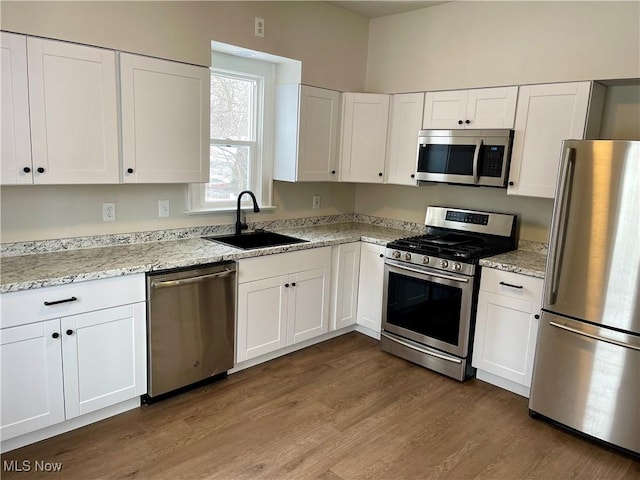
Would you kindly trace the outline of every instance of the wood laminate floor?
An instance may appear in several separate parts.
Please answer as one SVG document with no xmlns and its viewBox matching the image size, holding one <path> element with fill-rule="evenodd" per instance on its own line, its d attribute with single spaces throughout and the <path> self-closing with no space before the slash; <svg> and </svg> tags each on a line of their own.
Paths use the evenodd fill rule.
<svg viewBox="0 0 640 480">
<path fill-rule="evenodd" d="M 187 479 L 204 478 L 227 479 L 476 479 L 640 479 L 640 464 L 633 459 L 528 417 L 526 399 L 477 380 L 460 383 L 379 351 L 377 341 L 354 332 L 232 375 L 216 383 L 2 455 L 2 460 L 62 462 L 60 473 L 2 471 L 2 478 L 92 479 L 99 478 L 148 479 Z"/>
</svg>

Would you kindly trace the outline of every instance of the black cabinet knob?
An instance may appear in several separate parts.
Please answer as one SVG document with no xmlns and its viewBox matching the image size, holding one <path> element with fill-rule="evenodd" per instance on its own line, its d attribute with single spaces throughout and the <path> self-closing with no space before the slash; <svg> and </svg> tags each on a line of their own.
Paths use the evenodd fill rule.
<svg viewBox="0 0 640 480">
<path fill-rule="evenodd" d="M 128 168 L 127 171 L 127 173 L 132 174 L 134 171 L 134 169 L 132 168 Z"/>
<path fill-rule="evenodd" d="M 333 170 L 332 169 L 331 174 L 336 174 L 336 172 L 337 171 Z"/>
<path fill-rule="evenodd" d="M 514 182 L 513 181 L 509 181 L 508 184 L 510 186 L 514 186 Z"/>
<path fill-rule="evenodd" d="M 45 170 L 43 167 L 38 167 L 37 170 L 37 172 L 42 174 L 43 172 L 44 174 Z"/>
<path fill-rule="evenodd" d="M 541 316 L 537 314 L 535 315 L 534 316 L 535 319 L 539 319 L 540 317 Z"/>
<path fill-rule="evenodd" d="M 67 331 L 66 329 L 66 334 L 70 336 L 71 335 L 74 333 L 72 329 L 68 329 Z"/>
<path fill-rule="evenodd" d="M 29 173 L 31 172 L 31 168 L 29 167 L 24 167 L 23 170 L 24 173 Z"/>
<path fill-rule="evenodd" d="M 415 178 L 415 174 L 411 174 L 410 176 L 411 178 Z"/>
<path fill-rule="evenodd" d="M 286 283 L 284 286 L 287 288 L 290 286 L 289 283 Z"/>
<path fill-rule="evenodd" d="M 380 171 L 378 175 L 381 177 L 383 176 L 383 173 L 381 172 Z"/>
<path fill-rule="evenodd" d="M 58 336 L 60 336 L 58 332 L 54 332 L 52 335 L 52 338 L 56 339 L 60 337 Z"/>
<path fill-rule="evenodd" d="M 294 287 L 296 286 L 296 283 L 294 282 L 293 281 L 291 285 Z"/>
<path fill-rule="evenodd" d="M 468 120 L 465 120 L 465 124 L 470 124 L 471 123 L 470 120 L 466 119 Z"/>
<path fill-rule="evenodd" d="M 385 256 L 383 254 L 379 254 L 379 257 L 382 258 Z"/>
<path fill-rule="evenodd" d="M 458 124 L 461 125 L 463 124 L 463 121 L 462 120 L 458 120 Z"/>
</svg>

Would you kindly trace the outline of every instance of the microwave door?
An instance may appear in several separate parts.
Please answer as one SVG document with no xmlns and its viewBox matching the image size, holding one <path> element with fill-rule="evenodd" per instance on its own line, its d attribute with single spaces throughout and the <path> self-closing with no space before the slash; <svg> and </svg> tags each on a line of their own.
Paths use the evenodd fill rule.
<svg viewBox="0 0 640 480">
<path fill-rule="evenodd" d="M 421 143 L 419 147 L 417 173 L 417 180 L 465 184 L 474 184 L 474 160 L 477 156 L 478 146 L 474 138 L 452 138 L 439 138 L 429 139 L 427 143 Z"/>
</svg>

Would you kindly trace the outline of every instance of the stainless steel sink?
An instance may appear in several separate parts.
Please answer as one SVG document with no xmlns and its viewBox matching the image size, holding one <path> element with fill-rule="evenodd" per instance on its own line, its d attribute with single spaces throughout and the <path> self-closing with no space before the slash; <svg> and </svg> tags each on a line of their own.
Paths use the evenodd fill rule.
<svg viewBox="0 0 640 480">
<path fill-rule="evenodd" d="M 216 236 L 202 237 L 204 239 L 228 245 L 245 250 L 278 246 L 308 242 L 305 240 L 269 231 L 255 231 L 238 235 Z"/>
</svg>

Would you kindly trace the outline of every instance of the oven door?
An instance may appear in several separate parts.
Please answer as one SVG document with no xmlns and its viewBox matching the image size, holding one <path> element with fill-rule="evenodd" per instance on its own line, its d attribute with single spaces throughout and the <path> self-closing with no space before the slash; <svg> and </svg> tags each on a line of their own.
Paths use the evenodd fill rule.
<svg viewBox="0 0 640 480">
<path fill-rule="evenodd" d="M 408 265 L 386 258 L 384 272 L 383 313 L 383 330 L 387 331 L 462 358 L 466 357 L 468 352 L 472 304 L 473 278 L 413 265 Z"/>
</svg>

